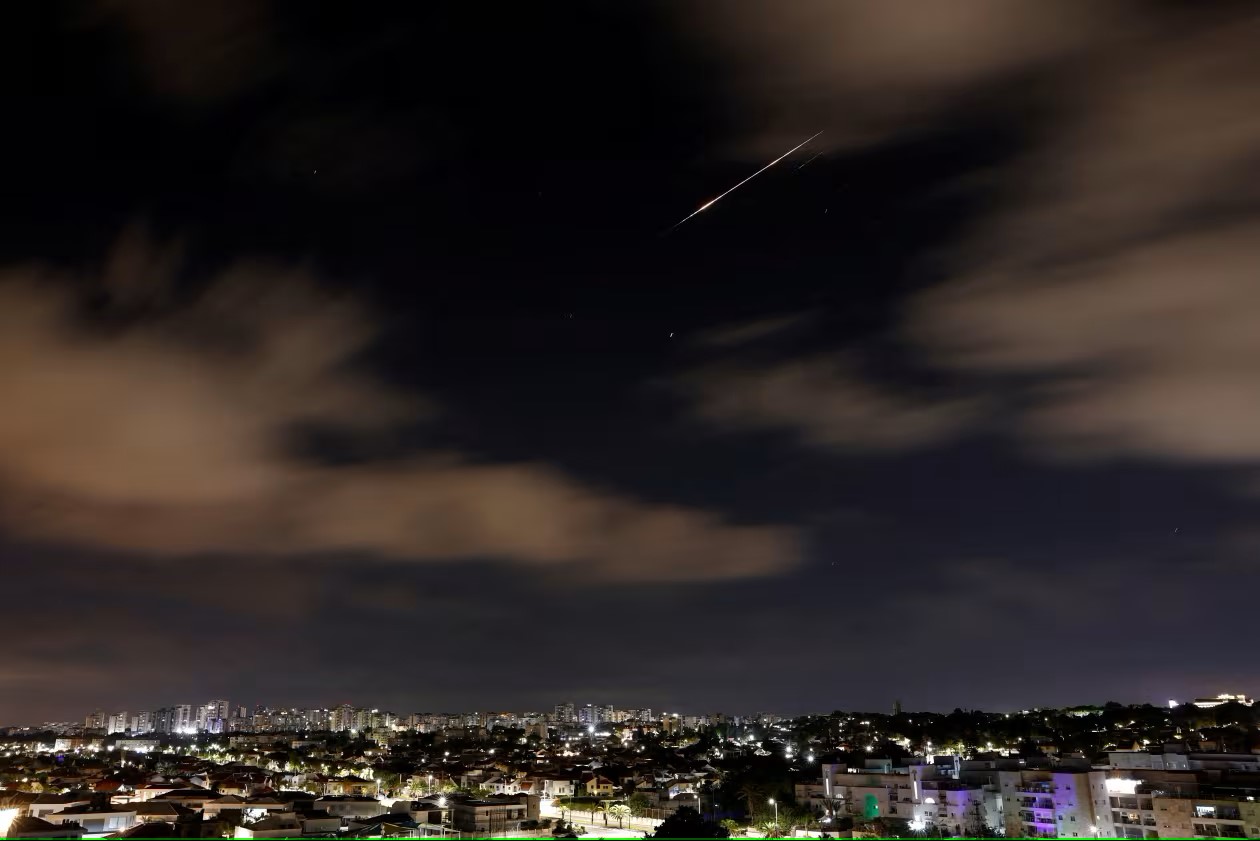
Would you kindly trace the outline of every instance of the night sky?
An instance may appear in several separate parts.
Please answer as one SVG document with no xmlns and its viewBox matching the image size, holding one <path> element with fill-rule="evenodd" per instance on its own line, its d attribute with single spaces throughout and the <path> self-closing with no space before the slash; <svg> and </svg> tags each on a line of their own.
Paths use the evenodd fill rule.
<svg viewBox="0 0 1260 841">
<path fill-rule="evenodd" d="M 143 709 L 228 696 L 234 703 L 317 706 L 348 702 L 398 711 L 547 708 L 561 700 L 699 711 L 1003 708 L 1260 691 L 1255 621 L 1260 531 L 1260 17 L 1249 3 L 851 0 L 348 4 L 103 0 L 14 5 L 0 28 L 4 116 L 0 236 L 0 561 L 3 571 L 0 724 L 79 718 L 90 709 Z M 677 220 L 820 130 L 818 139 L 670 233 Z"/>
</svg>

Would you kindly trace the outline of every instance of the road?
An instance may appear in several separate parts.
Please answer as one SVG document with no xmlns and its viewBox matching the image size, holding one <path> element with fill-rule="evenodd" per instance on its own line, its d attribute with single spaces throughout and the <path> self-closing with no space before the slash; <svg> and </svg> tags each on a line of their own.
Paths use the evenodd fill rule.
<svg viewBox="0 0 1260 841">
<path fill-rule="evenodd" d="M 597 814 L 595 823 L 589 820 L 589 812 L 576 811 L 572 812 L 566 809 L 562 815 L 560 810 L 548 807 L 541 809 L 540 815 L 545 818 L 570 820 L 574 823 L 587 829 L 586 838 L 642 838 L 644 833 L 654 831 L 661 821 L 645 818 L 633 817 L 626 819 L 624 828 L 618 828 L 616 819 L 610 818 L 608 827 L 603 825 L 603 818 Z"/>
</svg>

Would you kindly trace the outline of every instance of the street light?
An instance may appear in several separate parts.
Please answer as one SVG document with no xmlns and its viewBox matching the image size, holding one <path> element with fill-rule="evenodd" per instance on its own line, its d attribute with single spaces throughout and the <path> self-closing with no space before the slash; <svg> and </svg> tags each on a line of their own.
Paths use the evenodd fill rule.
<svg viewBox="0 0 1260 841">
<path fill-rule="evenodd" d="M 774 808 L 774 830 L 776 834 L 779 834 L 779 830 L 778 819 L 779 821 L 777 803 L 775 798 L 770 798 L 769 802 Z"/>
</svg>

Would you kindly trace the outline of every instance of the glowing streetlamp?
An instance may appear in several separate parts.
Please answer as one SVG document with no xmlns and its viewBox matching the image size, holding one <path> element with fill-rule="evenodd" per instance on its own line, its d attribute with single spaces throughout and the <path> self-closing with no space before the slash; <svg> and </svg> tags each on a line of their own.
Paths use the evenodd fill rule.
<svg viewBox="0 0 1260 841">
<path fill-rule="evenodd" d="M 770 798 L 769 802 L 774 808 L 774 827 L 776 834 L 779 834 L 779 823 L 778 825 L 779 818 L 776 798 Z"/>
</svg>

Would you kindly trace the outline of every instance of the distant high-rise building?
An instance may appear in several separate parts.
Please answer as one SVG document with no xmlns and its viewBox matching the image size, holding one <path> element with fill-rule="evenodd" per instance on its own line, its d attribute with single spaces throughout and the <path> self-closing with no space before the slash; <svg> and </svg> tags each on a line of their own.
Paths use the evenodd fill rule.
<svg viewBox="0 0 1260 841">
<path fill-rule="evenodd" d="M 130 725 L 130 721 L 126 711 L 122 711 L 108 717 L 106 729 L 109 734 L 123 733 L 127 731 Z"/>
<path fill-rule="evenodd" d="M 100 709 L 86 716 L 84 727 L 89 730 L 98 730 L 105 729 L 107 722 L 106 716 Z"/>
<path fill-rule="evenodd" d="M 572 702 L 564 702 L 566 703 L 557 704 L 554 709 L 554 714 L 555 720 L 559 723 L 572 723 L 577 721 L 577 716 L 575 706 Z"/>
<path fill-rule="evenodd" d="M 152 713 L 148 711 L 140 711 L 131 717 L 130 725 L 130 729 L 133 734 L 140 735 L 152 732 L 154 728 Z"/>
<path fill-rule="evenodd" d="M 177 732 L 177 710 L 172 707 L 164 707 L 156 710 L 151 713 L 151 721 L 152 725 L 149 732 L 161 734 L 171 734 Z"/>
<path fill-rule="evenodd" d="M 200 730 L 213 733 L 223 733 L 226 729 L 226 722 L 229 717 L 229 703 L 226 699 L 209 701 L 202 709 L 204 710 L 203 717 L 199 725 Z"/>
<path fill-rule="evenodd" d="M 187 734 L 196 732 L 196 712 L 191 704 L 182 704 L 174 706 L 175 714 L 175 727 L 174 732 Z"/>
<path fill-rule="evenodd" d="M 355 709 L 349 704 L 342 704 L 331 711 L 328 729 L 339 732 L 349 731 L 354 728 L 354 723 Z"/>
</svg>

